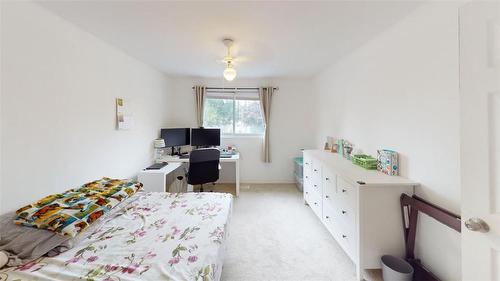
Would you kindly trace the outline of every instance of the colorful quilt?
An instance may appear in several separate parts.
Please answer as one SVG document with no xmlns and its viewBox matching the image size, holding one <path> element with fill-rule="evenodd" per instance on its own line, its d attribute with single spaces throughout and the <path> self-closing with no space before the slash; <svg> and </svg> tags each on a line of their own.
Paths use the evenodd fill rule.
<svg viewBox="0 0 500 281">
<path fill-rule="evenodd" d="M 0 281 L 31 280 L 35 281 L 48 280 L 89 281 L 176 280 L 212 281 L 220 279 L 225 249 L 228 226 L 232 205 L 232 195 L 221 193 L 152 193 L 139 192 L 119 206 L 118 212 L 105 218 L 102 226 L 80 242 L 74 248 L 55 257 L 45 257 L 24 265 L 0 270 Z"/>
<path fill-rule="evenodd" d="M 69 190 L 61 194 L 50 195 L 36 202 L 26 206 L 16 211 L 17 217 L 14 221 L 16 224 L 49 230 L 64 235 L 74 237 L 125 199 L 136 193 L 143 185 L 134 181 L 105 178 L 101 179 L 85 184 L 79 188 Z"/>
</svg>

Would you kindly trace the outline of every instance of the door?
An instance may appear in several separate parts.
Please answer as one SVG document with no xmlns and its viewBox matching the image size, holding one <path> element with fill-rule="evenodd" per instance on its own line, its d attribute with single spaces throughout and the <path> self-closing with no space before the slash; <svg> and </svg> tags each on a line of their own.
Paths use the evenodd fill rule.
<svg viewBox="0 0 500 281">
<path fill-rule="evenodd" d="M 496 2 L 473 2 L 460 7 L 460 82 L 461 116 L 461 165 L 462 199 L 462 274 L 463 280 L 477 281 L 488 280 L 500 281 L 500 10 L 500 4 Z"/>
</svg>

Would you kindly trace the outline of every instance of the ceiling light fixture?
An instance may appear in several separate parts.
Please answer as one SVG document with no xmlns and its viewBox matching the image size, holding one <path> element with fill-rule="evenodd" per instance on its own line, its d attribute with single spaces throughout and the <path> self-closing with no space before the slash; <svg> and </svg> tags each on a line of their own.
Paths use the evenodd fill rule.
<svg viewBox="0 0 500 281">
<path fill-rule="evenodd" d="M 231 55 L 231 48 L 234 42 L 232 39 L 223 39 L 224 44 L 227 48 L 227 56 L 225 56 L 223 60 L 226 65 L 226 67 L 223 73 L 224 78 L 228 81 L 233 81 L 236 77 L 237 73 L 233 66 L 233 63 L 234 59 Z"/>
<path fill-rule="evenodd" d="M 227 63 L 226 67 L 223 73 L 224 78 L 228 81 L 233 81 L 235 78 L 237 74 L 236 70 L 233 67 L 231 63 Z"/>
</svg>

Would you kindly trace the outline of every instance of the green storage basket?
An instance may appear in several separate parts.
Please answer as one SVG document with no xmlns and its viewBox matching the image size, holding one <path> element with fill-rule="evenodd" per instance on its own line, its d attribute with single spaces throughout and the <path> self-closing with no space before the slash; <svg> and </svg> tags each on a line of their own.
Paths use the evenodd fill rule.
<svg viewBox="0 0 500 281">
<path fill-rule="evenodd" d="M 354 164 L 369 170 L 376 170 L 377 168 L 377 159 L 369 155 L 359 154 L 352 156 L 352 160 L 353 164 Z"/>
</svg>

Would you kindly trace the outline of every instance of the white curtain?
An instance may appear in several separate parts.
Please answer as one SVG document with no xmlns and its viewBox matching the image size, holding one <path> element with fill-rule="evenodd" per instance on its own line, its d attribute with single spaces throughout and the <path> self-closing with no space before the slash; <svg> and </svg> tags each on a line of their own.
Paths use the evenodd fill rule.
<svg viewBox="0 0 500 281">
<path fill-rule="evenodd" d="M 198 127 L 203 127 L 203 126 L 204 104 L 206 91 L 206 87 L 204 86 L 195 86 L 194 88 L 195 92 L 196 104 L 195 103 L 196 108 L 196 112 L 197 120 Z"/>
<path fill-rule="evenodd" d="M 271 163 L 269 138 L 270 134 L 270 122 L 271 104 L 274 88 L 272 87 L 262 87 L 259 91 L 259 96 L 263 118 L 265 129 L 264 136 L 263 159 L 264 162 Z"/>
</svg>

